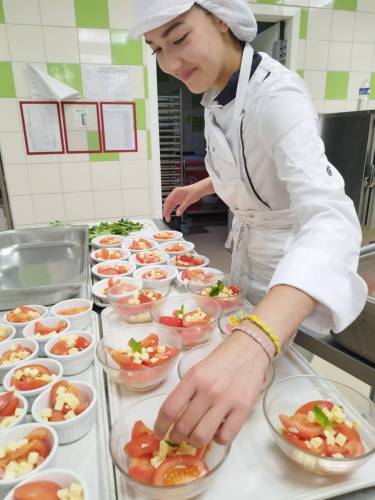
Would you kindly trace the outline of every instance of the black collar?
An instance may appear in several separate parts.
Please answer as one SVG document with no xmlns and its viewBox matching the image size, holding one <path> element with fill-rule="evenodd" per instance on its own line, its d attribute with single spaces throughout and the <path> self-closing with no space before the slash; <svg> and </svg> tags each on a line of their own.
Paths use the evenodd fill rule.
<svg viewBox="0 0 375 500">
<path fill-rule="evenodd" d="M 228 83 L 222 91 L 218 95 L 215 99 L 218 105 L 224 106 L 233 100 L 236 96 L 237 89 L 240 72 L 240 69 L 232 75 Z M 262 59 L 260 54 L 254 50 L 252 65 L 249 80 L 250 80 L 260 63 Z"/>
</svg>

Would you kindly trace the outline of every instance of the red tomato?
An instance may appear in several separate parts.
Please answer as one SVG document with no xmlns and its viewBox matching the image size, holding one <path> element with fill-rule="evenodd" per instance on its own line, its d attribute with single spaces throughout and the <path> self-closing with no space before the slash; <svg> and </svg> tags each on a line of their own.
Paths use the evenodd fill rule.
<svg viewBox="0 0 375 500">
<path fill-rule="evenodd" d="M 151 465 L 130 465 L 128 469 L 128 475 L 137 480 L 145 483 L 152 484 L 155 471 L 155 468 Z"/>
<path fill-rule="evenodd" d="M 89 342 L 85 337 L 79 336 L 76 341 L 75 347 L 80 351 L 81 351 L 87 348 L 90 344 Z"/>
<path fill-rule="evenodd" d="M 138 420 L 140 421 L 136 421 L 134 425 L 132 430 L 131 437 L 132 439 L 141 435 L 148 434 L 153 434 L 155 433 L 142 422 L 144 421 Z"/>
<path fill-rule="evenodd" d="M 153 432 L 152 434 L 144 434 L 137 436 L 133 438 L 125 445 L 124 450 L 127 456 L 131 458 L 136 457 L 141 457 L 145 455 L 153 454 L 159 450 L 160 441 Z"/>
<path fill-rule="evenodd" d="M 38 333 L 42 335 L 47 335 L 53 332 L 59 333 L 65 329 L 66 329 L 67 325 L 66 321 L 62 320 L 60 320 L 56 327 L 51 327 L 43 326 L 42 322 L 37 321 L 35 322 L 34 327 L 34 334 Z"/>
<path fill-rule="evenodd" d="M 37 313 L 37 317 L 41 316 L 39 312 L 27 306 L 21 306 L 19 307 L 12 310 L 7 313 L 7 317 L 8 321 L 15 323 L 21 323 L 33 320 L 36 317 L 30 317 L 29 312 Z M 16 309 L 20 309 L 20 311 L 19 312 L 15 312 Z"/>
<path fill-rule="evenodd" d="M 60 387 L 65 387 L 67 391 L 68 392 L 74 394 L 80 401 L 80 392 L 78 388 L 74 385 L 70 383 L 66 380 L 62 380 L 57 383 L 53 385 L 50 394 L 50 403 L 52 408 L 54 408 L 57 400 L 57 392 Z"/>
<path fill-rule="evenodd" d="M 139 297 L 140 304 L 148 303 L 153 302 L 153 299 L 150 297 L 144 294 L 140 294 Z"/>
<path fill-rule="evenodd" d="M 157 335 L 155 334 L 151 334 L 141 341 L 141 346 L 144 348 L 152 347 L 156 347 L 158 345 L 159 341 L 159 339 Z"/>
<path fill-rule="evenodd" d="M 127 354 L 110 348 L 108 348 L 109 351 L 111 356 L 116 363 L 122 368 L 126 370 L 142 370 L 143 368 L 142 364 L 138 364 L 133 361 Z"/>
<path fill-rule="evenodd" d="M 61 340 L 57 342 L 56 342 L 51 349 L 51 353 L 57 355 L 64 355 L 68 354 L 68 346 L 66 342 L 62 340 Z"/>
<path fill-rule="evenodd" d="M 163 324 L 167 326 L 176 327 L 181 327 L 183 326 L 183 322 L 181 318 L 178 318 L 174 316 L 161 316 L 159 319 L 159 323 Z"/>
<path fill-rule="evenodd" d="M 0 398 L 0 417 L 13 416 L 20 403 L 20 401 L 17 397 L 14 392 L 5 392 L 7 393 L 1 395 Z"/>
<path fill-rule="evenodd" d="M 322 455 L 327 452 L 327 447 L 326 442 L 323 438 L 323 442 L 319 448 L 315 448 L 309 447 L 308 446 L 304 441 L 305 440 L 300 439 L 294 434 L 287 432 L 284 431 L 282 435 L 286 439 L 292 444 L 298 447 L 315 455 Z"/>
<path fill-rule="evenodd" d="M 299 408 L 296 410 L 295 414 L 300 413 L 300 414 L 304 414 L 308 415 L 309 411 L 313 411 L 313 410 L 315 406 L 319 406 L 321 409 L 326 408 L 330 411 L 331 411 L 334 405 L 331 401 L 323 400 L 318 400 L 314 401 L 311 401 L 303 405 Z"/>
<path fill-rule="evenodd" d="M 230 285 L 229 288 L 233 293 L 234 295 L 238 295 L 240 292 L 240 288 L 234 285 Z"/>
<path fill-rule="evenodd" d="M 308 440 L 314 437 L 316 437 L 322 434 L 322 428 L 319 424 L 310 422 L 305 415 L 300 414 L 296 414 L 291 417 L 284 415 L 279 415 L 279 418 L 284 428 L 288 433 L 293 434 L 300 439 L 304 440 Z"/>
<path fill-rule="evenodd" d="M 334 430 L 341 433 L 347 437 L 347 442 L 341 447 L 337 445 L 328 446 L 328 453 L 331 454 L 336 453 L 340 453 L 345 456 L 352 457 L 360 455 L 364 452 L 364 448 L 361 439 L 360 435 L 356 429 L 347 427 L 345 424 L 338 424 L 340 425 L 334 426 Z"/>
<path fill-rule="evenodd" d="M 59 491 L 63 487 L 56 483 L 49 481 L 33 481 L 28 483 L 21 486 L 17 487 L 14 493 L 14 500 L 59 500 L 57 493 L 58 489 Z"/>
<path fill-rule="evenodd" d="M 193 481 L 207 474 L 209 470 L 206 464 L 202 460 L 197 457 L 189 455 L 176 455 L 168 458 L 156 469 L 153 481 L 154 485 L 167 486 L 183 484 Z"/>
<path fill-rule="evenodd" d="M 51 422 L 65 421 L 65 416 L 64 412 L 52 409 L 52 414 L 50 418 L 48 420 Z"/>
<path fill-rule="evenodd" d="M 24 374 L 21 379 L 16 379 L 16 377 L 12 375 L 11 384 L 21 391 L 26 391 L 35 389 L 40 388 L 49 383 L 49 382 L 43 380 L 27 377 Z M 50 375 L 52 374 L 45 366 L 36 364 L 31 364 L 26 367 L 22 367 L 22 371 L 26 368 L 33 369 L 37 369 L 41 375 L 45 374 Z"/>
</svg>

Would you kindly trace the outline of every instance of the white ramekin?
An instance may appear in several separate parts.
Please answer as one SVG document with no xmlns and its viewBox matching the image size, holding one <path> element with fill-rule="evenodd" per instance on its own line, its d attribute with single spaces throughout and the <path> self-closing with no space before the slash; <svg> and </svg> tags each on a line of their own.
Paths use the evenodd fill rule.
<svg viewBox="0 0 375 500">
<path fill-rule="evenodd" d="M 45 335 L 39 337 L 35 336 L 34 331 L 35 324 L 37 320 L 29 324 L 23 329 L 22 334 L 25 339 L 32 339 L 37 342 L 39 347 L 39 352 L 38 354 L 41 358 L 45 356 L 44 348 L 46 343 L 52 338 L 57 337 L 70 329 L 71 325 L 69 319 L 62 317 L 44 317 L 40 322 L 43 326 L 55 328 L 61 320 L 65 321 L 67 325 L 65 329 L 60 333 L 53 333 Z"/>
<path fill-rule="evenodd" d="M 70 323 L 71 329 L 79 330 L 86 329 L 91 323 L 91 315 L 93 304 L 91 300 L 82 298 L 78 299 L 68 299 L 60 302 L 51 307 L 51 314 L 60 318 L 69 319 Z M 87 310 L 75 315 L 63 315 L 59 314 L 59 310 L 65 310 L 84 306 L 89 304 L 89 308 Z"/>
<path fill-rule="evenodd" d="M 22 412 L 12 424 L 7 427 L 3 429 L 0 428 L 0 434 L 1 434 L 14 427 L 23 424 L 24 421 L 28 411 L 28 403 L 26 398 L 20 394 L 16 394 L 15 396 L 20 400 L 21 404 L 21 405 L 18 407 L 22 409 Z M 0 395 L 5 393 L 6 391 L 0 393 Z"/>
<path fill-rule="evenodd" d="M 75 380 L 70 382 L 72 385 L 76 386 L 89 404 L 85 411 L 78 415 L 73 419 L 59 422 L 45 422 L 40 416 L 40 412 L 46 408 L 51 408 L 50 397 L 51 388 L 44 391 L 36 398 L 32 406 L 31 412 L 34 420 L 37 422 L 46 424 L 52 427 L 57 432 L 60 444 L 67 444 L 78 440 L 81 438 L 92 428 L 95 416 L 95 412 L 97 397 L 96 389 L 90 383 Z"/>
<path fill-rule="evenodd" d="M 33 322 L 35 319 L 26 322 L 18 323 L 8 321 L 7 316 L 9 311 L 8 311 L 4 314 L 3 318 L 3 322 L 7 325 L 10 325 L 16 328 L 16 330 L 18 334 L 22 331 L 24 327 Z M 37 320 L 41 320 L 43 318 L 48 315 L 48 310 L 45 306 L 41 305 L 28 305 L 27 303 L 26 307 L 29 307 L 40 313 L 41 315 Z M 22 307 L 24 306 L 20 306 L 18 307 Z"/>
<path fill-rule="evenodd" d="M 0 346 L 1 344 L 1 343 L 11 339 L 15 337 L 17 332 L 15 327 L 11 325 L 3 323 L 0 323 L 0 327 L 5 327 L 9 333 L 6 338 L 5 338 L 2 340 L 0 340 Z"/>
<path fill-rule="evenodd" d="M 15 344 L 25 347 L 29 348 L 32 352 L 28 357 L 21 361 L 17 361 L 17 362 L 5 365 L 0 365 L 0 383 L 2 383 L 5 375 L 12 368 L 17 366 L 26 361 L 30 361 L 38 356 L 39 345 L 36 341 L 32 339 L 20 338 L 13 338 L 15 339 L 5 341 L 0 344 L 0 358 L 6 351 L 10 350 L 10 347 Z"/>
<path fill-rule="evenodd" d="M 134 277 L 143 280 L 144 288 L 156 288 L 162 286 L 170 286 L 177 276 L 177 271 L 174 266 L 162 265 L 158 265 L 154 265 L 144 266 L 137 269 L 134 273 Z M 159 269 L 159 268 L 164 270 L 167 274 L 167 278 L 163 279 L 146 279 L 142 278 L 143 274 L 153 269 Z"/>
<path fill-rule="evenodd" d="M 124 277 L 132 275 L 136 268 L 135 264 L 128 261 L 121 261 L 114 260 L 116 261 L 108 261 L 95 264 L 91 269 L 92 274 L 98 279 L 117 278 Z M 103 274 L 99 272 L 99 268 L 106 267 L 116 266 L 119 265 L 125 265 L 129 267 L 128 272 L 122 274 L 114 275 Z"/>
</svg>

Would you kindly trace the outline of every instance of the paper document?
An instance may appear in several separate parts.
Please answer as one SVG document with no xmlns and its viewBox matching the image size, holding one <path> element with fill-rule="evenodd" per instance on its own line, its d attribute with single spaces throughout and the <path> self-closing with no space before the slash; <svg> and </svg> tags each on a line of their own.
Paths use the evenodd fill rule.
<svg viewBox="0 0 375 500">
<path fill-rule="evenodd" d="M 81 97 L 79 92 L 75 89 L 63 83 L 47 74 L 31 64 L 28 64 L 30 82 L 31 86 L 31 93 L 33 98 L 38 99 L 42 99 L 51 98 L 58 99 L 77 98 Z"/>
<path fill-rule="evenodd" d="M 110 100 L 108 99 L 119 100 L 130 99 L 131 93 L 128 70 L 126 67 L 111 65 L 83 65 L 83 75 L 85 91 L 85 95 L 87 99 L 100 100 Z"/>
<path fill-rule="evenodd" d="M 56 103 L 22 103 L 22 107 L 25 129 L 25 135 L 27 143 L 27 148 L 28 154 L 47 153 L 63 153 L 63 147 L 58 107 Z"/>
<path fill-rule="evenodd" d="M 104 151 L 136 151 L 136 131 L 134 115 L 134 106 L 128 103 L 116 104 L 102 103 L 102 111 L 104 135 Z"/>
</svg>

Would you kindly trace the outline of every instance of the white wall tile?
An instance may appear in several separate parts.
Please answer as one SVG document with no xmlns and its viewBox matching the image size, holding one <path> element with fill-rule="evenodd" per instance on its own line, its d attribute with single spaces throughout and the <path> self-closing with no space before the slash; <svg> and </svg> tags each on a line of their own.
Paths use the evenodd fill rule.
<svg viewBox="0 0 375 500">
<path fill-rule="evenodd" d="M 16 227 L 20 225 L 29 224 L 34 224 L 35 221 L 34 210 L 31 196 L 13 196 L 10 201 L 11 210 L 13 222 Z"/>
<path fill-rule="evenodd" d="M 351 65 L 350 67 L 351 71 L 371 71 L 373 57 L 375 50 L 375 45 L 373 44 L 354 43 L 353 45 L 352 52 Z"/>
<path fill-rule="evenodd" d="M 121 176 L 122 184 L 122 189 L 127 189 L 148 188 L 149 184 L 148 161 L 146 160 L 142 161 L 140 160 L 132 161 L 120 161 Z"/>
<path fill-rule="evenodd" d="M 111 64 L 111 54 L 110 31 L 102 29 L 89 29 L 83 28 L 78 30 L 78 37 L 81 63 L 88 63 Z"/>
<path fill-rule="evenodd" d="M 349 76 L 348 94 L 347 99 L 357 99 L 360 86 L 364 80 L 370 80 L 370 73 L 368 72 L 351 72 Z"/>
<path fill-rule="evenodd" d="M 356 20 L 354 34 L 354 41 L 356 42 L 371 43 L 375 43 L 375 13 L 368 13 L 356 12 Z"/>
<path fill-rule="evenodd" d="M 333 4 L 333 0 L 309 0 L 309 7 L 329 8 L 332 8 Z M 286 0 L 286 4 L 288 1 L 289 0 Z"/>
<path fill-rule="evenodd" d="M 147 159 L 147 135 L 145 130 L 137 130 L 138 152 L 120 153 L 120 160 L 128 160 L 143 159 Z"/>
<path fill-rule="evenodd" d="M 21 131 L 21 117 L 20 113 L 19 104 L 16 99 L 0 99 L 0 132 Z"/>
<path fill-rule="evenodd" d="M 286 4 L 289 5 L 296 6 L 307 7 L 308 5 L 308 0 L 287 0 Z"/>
<path fill-rule="evenodd" d="M 38 0 L 3 0 L 5 23 L 21 24 L 25 24 L 36 25 L 41 24 L 40 13 L 39 9 Z"/>
<path fill-rule="evenodd" d="M 332 11 L 328 9 L 310 9 L 308 17 L 308 24 L 307 35 L 308 39 L 323 40 L 330 40 L 330 32 L 332 17 Z"/>
<path fill-rule="evenodd" d="M 15 164 L 20 164 L 26 162 L 26 152 L 23 133 L 19 132 L 4 132 L 0 134 L 0 150 L 2 157 L 4 163 Z"/>
<path fill-rule="evenodd" d="M 31 26 L 8 24 L 7 27 L 9 46 L 11 58 L 14 61 L 45 61 L 45 56 L 43 39 L 42 28 L 39 26 Z"/>
<path fill-rule="evenodd" d="M 331 113 L 342 112 L 346 111 L 346 101 L 344 100 L 327 100 L 325 101 L 324 112 L 327 113 Z"/>
<path fill-rule="evenodd" d="M 117 161 L 110 161 L 106 162 L 105 161 L 101 162 L 91 162 L 91 169 L 93 188 L 94 191 L 103 191 L 115 189 L 121 189 L 121 180 L 119 162 Z"/>
<path fill-rule="evenodd" d="M 69 26 L 76 27 L 74 4 L 74 0 L 39 0 L 42 22 L 44 25 L 57 26 Z"/>
<path fill-rule="evenodd" d="M 29 71 L 27 67 L 27 63 L 21 62 L 12 62 L 13 75 L 16 89 L 16 94 L 18 98 L 31 98 L 31 93 L 28 75 Z M 33 66 L 34 66 L 41 70 L 46 72 L 47 68 L 45 63 L 32 62 Z"/>
<path fill-rule="evenodd" d="M 79 53 L 77 36 L 77 32 L 76 28 L 56 27 L 43 27 L 46 52 L 46 59 L 48 62 L 65 63 L 79 63 Z"/>
<path fill-rule="evenodd" d="M 333 71 L 348 71 L 350 68 L 352 49 L 352 42 L 338 42 L 332 41 L 329 47 L 328 70 Z"/>
<path fill-rule="evenodd" d="M 66 219 L 69 221 L 85 220 L 89 220 L 95 218 L 94 201 L 92 192 L 82 192 L 78 193 L 65 193 L 64 196 Z"/>
<path fill-rule="evenodd" d="M 138 98 L 142 99 L 145 97 L 144 88 L 144 77 L 143 66 L 129 66 L 128 69 L 129 75 L 129 79 L 131 91 L 132 99 L 138 99 Z"/>
<path fill-rule="evenodd" d="M 93 194 L 94 198 L 95 214 L 95 219 L 115 218 L 123 216 L 123 208 L 122 195 L 121 190 L 116 190 L 114 191 L 95 191 Z"/>
<path fill-rule="evenodd" d="M 31 193 L 35 195 L 36 194 L 59 193 L 62 191 L 59 168 L 58 164 L 36 164 L 28 166 L 29 176 L 31 189 Z"/>
<path fill-rule="evenodd" d="M 79 153 L 77 154 L 68 154 L 60 155 L 59 158 L 60 163 L 76 163 L 89 162 L 90 156 L 89 158 L 89 154 L 83 153 Z"/>
<path fill-rule="evenodd" d="M 26 155 L 27 163 L 32 164 L 57 164 L 59 160 L 59 155 L 53 154 L 44 154 L 40 155 Z"/>
<path fill-rule="evenodd" d="M 310 70 L 327 70 L 328 59 L 329 41 L 310 40 L 306 40 L 305 63 L 305 69 Z"/>
<path fill-rule="evenodd" d="M 6 181 L 8 195 L 12 196 L 17 195 L 27 195 L 31 194 L 28 172 L 26 164 L 5 164 L 4 169 Z"/>
<path fill-rule="evenodd" d="M 65 214 L 64 203 L 62 194 L 40 194 L 33 197 L 33 202 L 35 214 L 35 223 L 47 223 L 56 220 L 65 220 Z"/>
<path fill-rule="evenodd" d="M 90 163 L 80 162 L 82 163 L 60 163 L 60 172 L 62 183 L 62 188 L 65 193 L 74 192 L 92 191 L 92 186 L 90 168 Z"/>
<path fill-rule="evenodd" d="M 298 57 L 297 68 L 300 69 L 305 67 L 305 49 L 306 41 L 303 39 L 299 39 L 298 46 Z"/>
<path fill-rule="evenodd" d="M 135 189 L 133 190 L 124 190 L 123 193 L 124 210 L 125 216 L 149 216 L 150 214 L 149 189 Z"/>
<path fill-rule="evenodd" d="M 131 2 L 127 2 L 123 0 L 108 0 L 108 5 L 109 17 L 110 25 L 112 29 L 129 29 L 132 25 L 133 18 L 133 14 L 131 6 Z"/>
<path fill-rule="evenodd" d="M 9 51 L 7 34 L 5 24 L 0 24 L 0 61 L 9 61 L 10 59 L 10 55 Z"/>
<path fill-rule="evenodd" d="M 371 12 L 375 12 L 375 4 L 374 0 L 357 0 L 357 11 Z"/>
<path fill-rule="evenodd" d="M 354 12 L 348 12 L 335 10 L 332 17 L 331 40 L 338 41 L 352 41 L 353 39 L 354 29 L 356 17 Z"/>
<path fill-rule="evenodd" d="M 305 80 L 309 88 L 311 95 L 312 99 L 324 99 L 325 92 L 326 78 L 326 71 L 313 71 L 305 70 L 304 76 L 304 80 Z"/>
</svg>

